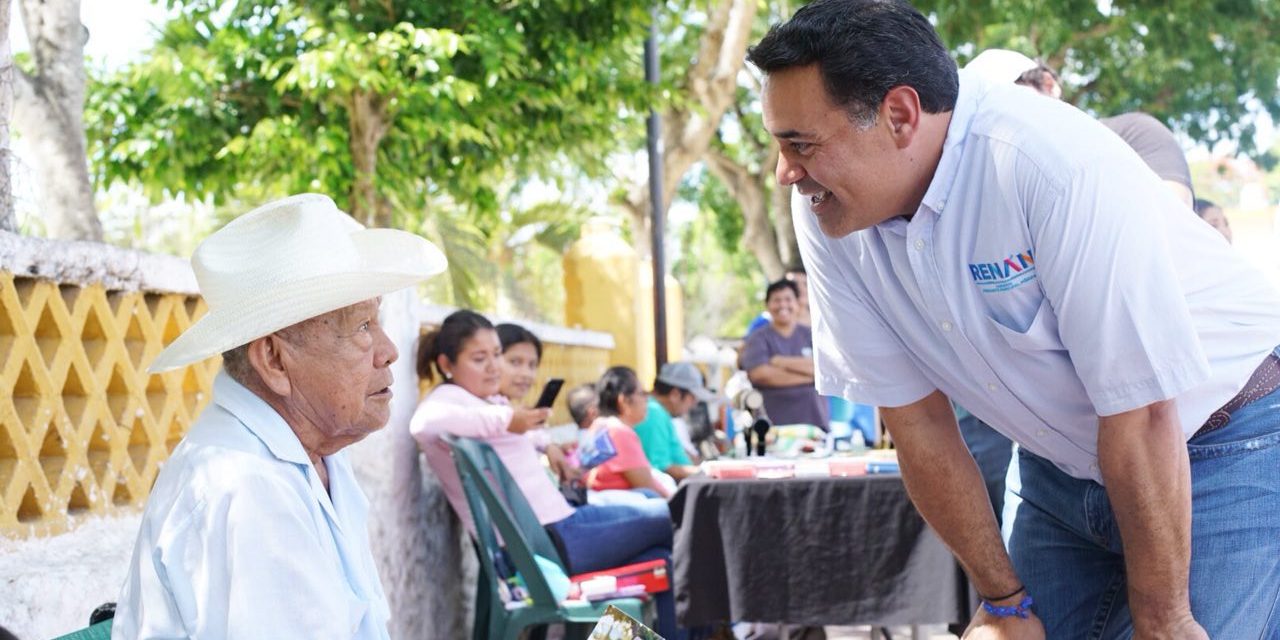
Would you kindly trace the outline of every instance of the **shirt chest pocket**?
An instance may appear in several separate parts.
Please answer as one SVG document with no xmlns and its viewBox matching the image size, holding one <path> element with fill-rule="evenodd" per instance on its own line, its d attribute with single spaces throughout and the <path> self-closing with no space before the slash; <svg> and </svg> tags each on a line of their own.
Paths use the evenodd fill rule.
<svg viewBox="0 0 1280 640">
<path fill-rule="evenodd" d="M 1024 323 L 1025 329 L 1019 330 L 988 316 L 987 321 L 1008 345 L 1014 349 L 1022 351 L 1056 351 L 1065 350 L 1059 335 L 1056 316 L 1047 298 L 1042 297 L 1033 315 L 1028 322 Z"/>
</svg>

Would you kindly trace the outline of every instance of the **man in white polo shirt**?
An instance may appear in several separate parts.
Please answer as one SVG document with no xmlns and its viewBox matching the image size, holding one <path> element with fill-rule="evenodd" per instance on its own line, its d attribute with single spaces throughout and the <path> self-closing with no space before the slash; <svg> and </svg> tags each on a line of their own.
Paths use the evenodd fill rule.
<svg viewBox="0 0 1280 640">
<path fill-rule="evenodd" d="M 1280 396 L 1280 368 L 1272 351 L 1280 341 L 1280 296 L 1211 229 L 1194 218 L 1127 146 L 1094 120 L 1069 105 L 1006 83 L 992 84 L 958 71 L 928 20 L 904 2 L 892 0 L 816 0 L 764 37 L 747 58 L 767 76 L 763 97 L 764 124 L 781 145 L 777 179 L 797 192 L 795 222 L 809 276 L 818 391 L 878 405 L 897 446 L 905 480 L 917 507 L 961 560 L 984 600 L 968 632 L 972 638 L 1129 638 L 1279 637 L 1280 626 Z M 957 433 L 950 398 L 1020 444 L 1020 483 L 1006 553 L 977 468 Z"/>
</svg>

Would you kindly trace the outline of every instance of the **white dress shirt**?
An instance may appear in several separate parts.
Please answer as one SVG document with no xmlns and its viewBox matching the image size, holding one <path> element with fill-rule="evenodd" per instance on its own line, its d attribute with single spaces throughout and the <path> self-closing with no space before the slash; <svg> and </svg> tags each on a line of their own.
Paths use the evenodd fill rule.
<svg viewBox="0 0 1280 640">
<path fill-rule="evenodd" d="M 1189 438 L 1213 411 L 1234 396 L 1280 339 L 1280 295 L 1213 230 L 1185 207 L 1116 135 L 1076 108 L 1012 84 L 991 85 L 962 71 L 959 96 L 935 175 L 917 212 L 835 240 L 823 236 L 804 197 L 795 197 L 795 226 L 808 272 L 815 346 L 816 384 L 821 393 L 881 406 L 903 406 L 938 389 L 1032 452 L 1050 460 L 1069 475 L 1101 481 L 1096 451 L 1098 419 L 1175 397 L 1184 432 Z"/>
<path fill-rule="evenodd" d="M 389 611 L 370 549 L 366 524 L 368 501 L 357 484 L 345 451 L 324 458 L 330 479 L 327 493 L 294 431 L 268 404 L 222 372 L 216 377 L 212 402 L 166 462 L 148 500 L 126 582 L 121 593 L 111 635 L 115 639 L 156 638 L 386 639 Z"/>
</svg>

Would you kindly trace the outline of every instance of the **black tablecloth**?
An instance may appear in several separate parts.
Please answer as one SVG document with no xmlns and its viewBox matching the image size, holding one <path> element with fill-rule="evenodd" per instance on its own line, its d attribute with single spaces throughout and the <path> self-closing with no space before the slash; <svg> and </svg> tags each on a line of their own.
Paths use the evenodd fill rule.
<svg viewBox="0 0 1280 640">
<path fill-rule="evenodd" d="M 842 624 L 894 625 L 952 623 L 967 620 L 970 614 L 967 582 L 959 565 L 911 504 L 899 475 L 841 478 L 804 478 L 769 480 L 715 480 L 698 476 L 685 481 L 669 503 L 676 526 L 673 563 L 678 619 L 686 626 L 742 621 L 779 622 L 807 625 Z"/>
</svg>

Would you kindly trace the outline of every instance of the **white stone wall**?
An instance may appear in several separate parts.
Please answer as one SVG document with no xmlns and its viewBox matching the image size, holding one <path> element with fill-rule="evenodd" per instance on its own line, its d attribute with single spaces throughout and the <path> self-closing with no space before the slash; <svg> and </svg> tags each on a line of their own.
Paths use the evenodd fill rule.
<svg viewBox="0 0 1280 640">
<path fill-rule="evenodd" d="M 0 538 L 0 624 L 23 640 L 41 640 L 64 634 L 86 625 L 90 614 L 100 603 L 116 601 L 124 578 L 139 524 L 139 514 L 128 514 L 114 517 L 92 517 L 76 523 L 72 532 L 58 536 L 17 541 Z"/>
</svg>

